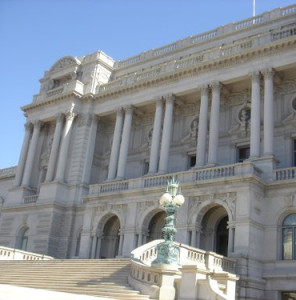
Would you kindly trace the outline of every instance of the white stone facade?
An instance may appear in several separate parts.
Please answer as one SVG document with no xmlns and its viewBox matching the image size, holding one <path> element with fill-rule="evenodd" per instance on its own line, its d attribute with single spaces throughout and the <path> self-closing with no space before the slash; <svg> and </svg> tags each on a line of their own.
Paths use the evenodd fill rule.
<svg viewBox="0 0 296 300">
<path fill-rule="evenodd" d="M 128 256 L 134 248 L 159 237 L 164 215 L 158 204 L 159 196 L 163 193 L 168 179 L 174 176 L 180 181 L 186 201 L 178 213 L 177 224 L 177 241 L 195 247 L 216 252 L 236 259 L 236 274 L 240 276 L 237 286 L 237 299 L 285 299 L 282 293 L 296 291 L 296 246 L 289 246 L 296 238 L 295 224 L 285 227 L 285 219 L 296 212 L 296 51 L 296 5 L 271 11 L 247 20 L 223 26 L 206 33 L 184 39 L 161 48 L 151 50 L 122 61 L 115 61 L 101 51 L 81 57 L 65 57 L 58 60 L 41 80 L 40 94 L 35 95 L 32 103 L 22 108 L 26 115 L 25 136 L 17 168 L 0 170 L 0 246 L 25 248 L 30 251 L 61 258 L 91 258 Z M 295 237 L 289 234 L 295 229 Z"/>
</svg>

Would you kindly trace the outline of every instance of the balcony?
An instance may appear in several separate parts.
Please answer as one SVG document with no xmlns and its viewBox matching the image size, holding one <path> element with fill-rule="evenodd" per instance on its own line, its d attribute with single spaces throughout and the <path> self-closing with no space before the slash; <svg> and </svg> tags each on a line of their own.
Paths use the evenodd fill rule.
<svg viewBox="0 0 296 300">
<path fill-rule="evenodd" d="M 250 175 L 256 176 L 259 179 L 261 175 L 261 171 L 257 168 L 250 162 L 244 162 L 231 165 L 222 166 L 210 168 L 202 169 L 193 169 L 186 171 L 167 174 L 151 176 L 147 176 L 143 177 L 124 180 L 119 181 L 105 182 L 98 184 L 90 185 L 89 190 L 89 195 L 94 195 L 111 193 L 149 188 L 161 186 L 165 186 L 168 180 L 174 177 L 182 183 L 192 183 L 201 181 L 205 181 L 218 180 L 224 178 L 228 178 L 237 176 Z"/>
</svg>

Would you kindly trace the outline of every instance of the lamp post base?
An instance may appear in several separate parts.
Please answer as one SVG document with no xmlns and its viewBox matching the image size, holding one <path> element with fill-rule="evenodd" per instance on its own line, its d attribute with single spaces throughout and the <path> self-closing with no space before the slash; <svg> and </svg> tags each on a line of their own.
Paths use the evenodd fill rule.
<svg viewBox="0 0 296 300">
<path fill-rule="evenodd" d="M 159 264 L 164 264 L 175 265 L 179 266 L 179 256 L 180 250 L 178 246 L 176 246 L 173 242 L 169 241 L 164 242 L 157 245 L 157 257 L 153 262 L 152 260 L 152 265 Z"/>
</svg>

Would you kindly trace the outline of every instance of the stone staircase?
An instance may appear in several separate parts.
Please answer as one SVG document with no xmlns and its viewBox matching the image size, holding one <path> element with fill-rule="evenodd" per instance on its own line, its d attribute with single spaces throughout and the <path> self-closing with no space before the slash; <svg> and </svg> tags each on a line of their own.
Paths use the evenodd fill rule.
<svg viewBox="0 0 296 300">
<path fill-rule="evenodd" d="M 0 260 L 0 284 L 8 284 L 25 287 L 43 289 L 55 291 L 79 294 L 115 299 L 137 300 L 138 299 L 147 300 L 150 296 L 142 295 L 137 291 L 133 290 L 128 284 L 128 275 L 130 271 L 130 259 L 82 260 L 62 260 L 57 259 L 53 260 L 34 261 L 30 260 L 26 261 L 20 260 Z"/>
</svg>

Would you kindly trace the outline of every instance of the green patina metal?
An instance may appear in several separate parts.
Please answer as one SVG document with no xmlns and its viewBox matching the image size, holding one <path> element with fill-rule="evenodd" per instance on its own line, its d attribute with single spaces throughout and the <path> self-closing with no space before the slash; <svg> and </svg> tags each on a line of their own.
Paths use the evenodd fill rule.
<svg viewBox="0 0 296 300">
<path fill-rule="evenodd" d="M 175 227 L 176 217 L 176 212 L 179 207 L 183 204 L 184 200 L 179 187 L 179 182 L 174 178 L 168 182 L 166 193 L 162 196 L 160 200 L 160 204 L 166 212 L 165 224 L 162 230 L 164 239 L 165 241 L 157 245 L 157 258 L 151 264 L 162 264 L 179 265 L 179 258 L 180 250 L 178 246 L 174 244 L 175 239 L 175 235 L 177 231 Z"/>
</svg>

